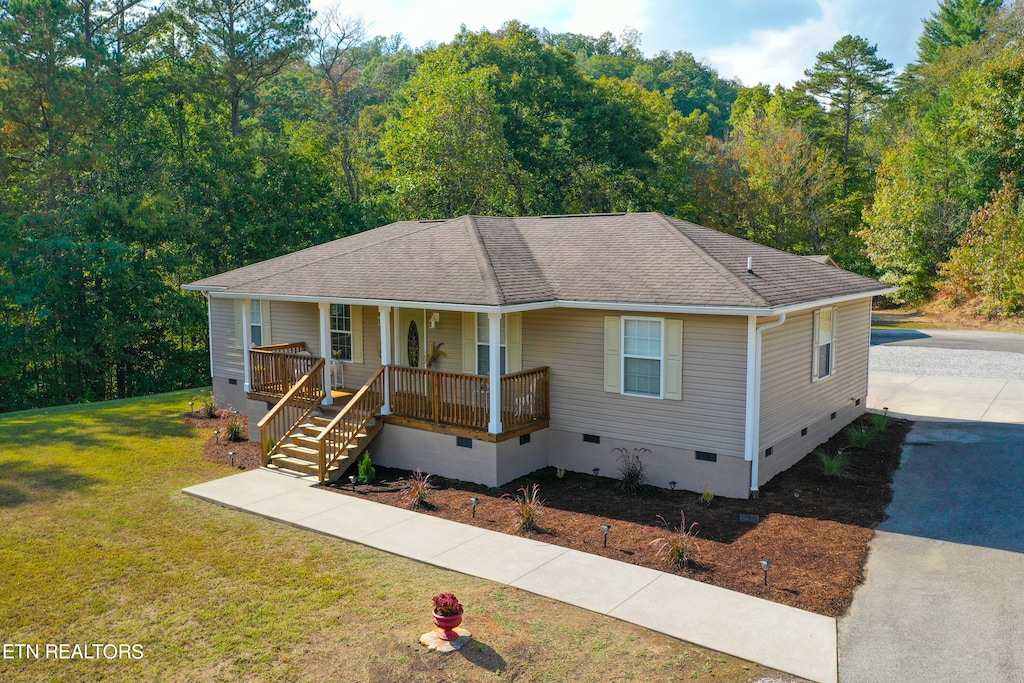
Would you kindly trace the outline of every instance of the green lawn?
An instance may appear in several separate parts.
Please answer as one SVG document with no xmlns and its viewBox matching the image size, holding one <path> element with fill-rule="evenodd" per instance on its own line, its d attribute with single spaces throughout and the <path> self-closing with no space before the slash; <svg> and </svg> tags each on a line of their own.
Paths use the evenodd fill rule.
<svg viewBox="0 0 1024 683">
<path fill-rule="evenodd" d="M 5 643 L 140 644 L 142 659 L 0 659 L 1 681 L 512 681 L 707 680 L 752 682 L 772 671 L 610 619 L 532 595 L 206 503 L 181 494 L 181 488 L 233 473 L 229 468 L 205 462 L 198 453 L 205 434 L 179 421 L 193 391 L 146 398 L 0 415 L 0 629 Z M 462 653 L 445 657 L 424 651 L 417 637 L 429 628 L 429 596 L 445 590 L 455 591 L 467 607 L 465 622 L 476 638 Z"/>
</svg>

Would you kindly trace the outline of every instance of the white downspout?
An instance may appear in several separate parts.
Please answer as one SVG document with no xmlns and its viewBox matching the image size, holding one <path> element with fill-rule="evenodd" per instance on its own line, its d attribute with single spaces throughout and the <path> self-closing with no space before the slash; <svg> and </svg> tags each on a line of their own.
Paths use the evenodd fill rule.
<svg viewBox="0 0 1024 683">
<path fill-rule="evenodd" d="M 251 346 L 250 300 L 251 299 L 242 299 L 242 338 L 241 342 L 243 361 L 244 383 L 244 392 L 251 392 L 251 367 L 249 350 Z"/>
<path fill-rule="evenodd" d="M 328 405 L 333 404 L 332 377 L 331 379 L 332 363 L 332 351 L 330 329 L 330 304 L 325 302 L 318 302 L 320 343 L 321 357 L 325 360 L 324 371 L 325 397 L 321 403 Z"/>
<path fill-rule="evenodd" d="M 386 368 L 383 374 L 383 383 L 384 387 L 383 404 L 381 411 L 382 416 L 391 414 L 390 399 L 390 372 L 387 368 L 392 364 L 391 353 L 392 346 L 391 341 L 391 306 L 379 306 L 379 323 L 381 338 L 381 364 Z"/>
<path fill-rule="evenodd" d="M 748 316 L 748 365 L 747 372 L 748 384 L 747 407 L 746 415 L 747 419 L 747 435 L 745 459 L 751 461 L 751 497 L 759 498 L 760 423 L 761 404 L 762 332 L 782 325 L 786 319 L 786 313 L 782 312 L 777 320 L 757 326 L 753 330 L 754 343 L 753 348 L 753 371 L 750 366 L 751 350 L 750 345 L 752 324 L 757 320 L 752 316 Z M 750 382 L 752 378 L 752 387 Z"/>
</svg>

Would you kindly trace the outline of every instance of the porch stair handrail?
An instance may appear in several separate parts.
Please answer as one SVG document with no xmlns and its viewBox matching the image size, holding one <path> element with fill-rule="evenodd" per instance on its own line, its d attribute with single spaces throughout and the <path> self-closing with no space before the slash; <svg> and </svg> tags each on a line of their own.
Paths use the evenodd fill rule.
<svg viewBox="0 0 1024 683">
<path fill-rule="evenodd" d="M 350 447 L 355 446 L 369 423 L 379 415 L 384 403 L 384 375 L 387 366 L 380 366 L 366 383 L 356 393 L 343 409 L 338 413 L 316 438 L 319 455 L 319 478 L 321 482 L 326 481 L 331 466 L 346 455 Z"/>
<path fill-rule="evenodd" d="M 263 467 L 267 466 L 282 441 L 295 427 L 303 422 L 319 405 L 326 396 L 324 385 L 324 358 L 318 358 L 312 366 L 291 388 L 285 395 L 259 422 Z M 272 442 L 273 446 L 267 447 Z"/>
<path fill-rule="evenodd" d="M 310 371 L 317 359 L 308 353 L 304 342 L 297 342 L 249 348 L 248 352 L 250 361 L 250 385 L 252 393 L 285 394 L 290 390 L 294 382 Z"/>
</svg>

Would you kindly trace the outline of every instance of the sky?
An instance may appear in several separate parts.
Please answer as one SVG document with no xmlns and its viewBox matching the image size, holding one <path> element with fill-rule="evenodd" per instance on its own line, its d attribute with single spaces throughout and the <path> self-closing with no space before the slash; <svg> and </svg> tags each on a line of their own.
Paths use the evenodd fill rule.
<svg viewBox="0 0 1024 683">
<path fill-rule="evenodd" d="M 311 0 L 314 10 L 337 4 L 342 16 L 363 18 L 372 36 L 401 33 L 414 49 L 428 42 L 447 43 L 464 23 L 470 30 L 497 29 L 506 21 L 513 18 L 537 28 L 597 36 L 607 31 L 619 36 L 627 26 L 641 32 L 641 50 L 648 56 L 660 51 L 687 51 L 716 68 L 723 78 L 737 78 L 745 85 L 766 84 L 792 86 L 813 64 L 818 53 L 829 49 L 845 34 L 861 35 L 878 48 L 878 54 L 900 69 L 916 57 L 916 41 L 921 32 L 921 19 L 937 9 L 937 0 L 435 0 Z"/>
</svg>

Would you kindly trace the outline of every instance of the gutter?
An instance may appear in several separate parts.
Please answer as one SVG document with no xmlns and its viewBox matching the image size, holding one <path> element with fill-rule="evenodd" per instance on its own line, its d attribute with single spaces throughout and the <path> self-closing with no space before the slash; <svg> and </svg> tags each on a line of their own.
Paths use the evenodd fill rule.
<svg viewBox="0 0 1024 683">
<path fill-rule="evenodd" d="M 744 459 L 751 462 L 751 480 L 750 489 L 752 498 L 759 498 L 759 468 L 760 434 L 762 350 L 762 333 L 783 324 L 787 316 L 786 312 L 781 312 L 777 320 L 757 325 L 755 316 L 748 316 L 747 343 L 746 401 L 745 420 L 745 450 Z"/>
</svg>

